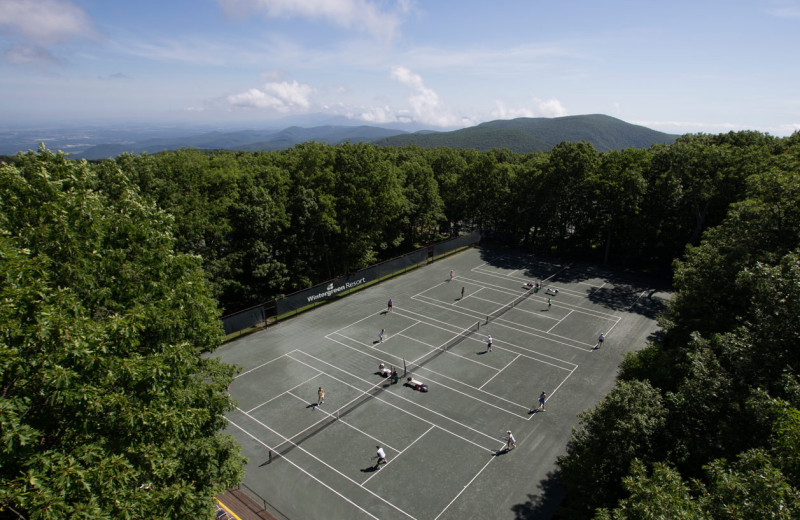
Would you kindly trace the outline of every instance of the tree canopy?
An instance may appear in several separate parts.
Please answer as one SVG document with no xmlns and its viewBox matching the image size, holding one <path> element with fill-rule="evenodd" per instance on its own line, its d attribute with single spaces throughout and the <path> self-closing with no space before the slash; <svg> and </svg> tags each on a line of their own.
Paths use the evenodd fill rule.
<svg viewBox="0 0 800 520">
<path fill-rule="evenodd" d="M 173 518 L 210 517 L 214 495 L 241 480 L 243 463 L 236 439 L 219 433 L 225 427 L 223 414 L 232 404 L 225 390 L 235 369 L 200 355 L 217 347 L 221 338 L 217 305 L 201 267 L 201 258 L 176 252 L 172 218 L 138 195 L 136 187 L 108 164 L 99 175 L 89 166 L 43 150 L 19 156 L 15 166 L 0 166 L 0 324 L 0 372 L 2 376 L 0 472 L 0 510 L 15 511 L 30 519 L 97 518 Z"/>
<path fill-rule="evenodd" d="M 684 257 L 675 261 L 674 284 L 677 291 L 662 319 L 665 339 L 625 358 L 616 388 L 593 411 L 585 414 L 574 432 L 567 455 L 558 460 L 569 495 L 561 514 L 566 518 L 616 520 L 639 518 L 797 518 L 800 514 L 800 481 L 798 471 L 800 428 L 800 359 L 797 348 L 800 338 L 800 167 L 797 134 L 779 145 L 769 160 L 754 151 L 728 150 L 731 157 L 746 157 L 745 164 L 705 165 L 691 205 L 696 216 L 710 217 L 723 188 L 712 179 L 733 175 L 745 191 L 743 199 L 729 204 L 722 222 L 706 230 L 698 244 L 688 244 Z M 640 447 L 628 457 L 594 447 L 618 433 L 623 425 L 658 419 L 664 421 L 657 431 L 629 429 L 621 445 Z M 596 419 L 633 385 L 643 385 L 663 406 L 615 408 L 612 418 Z M 763 141 L 750 134 L 715 140 L 725 143 Z M 588 472 L 593 488 L 581 480 Z"/>
<path fill-rule="evenodd" d="M 212 495 L 241 479 L 242 462 L 236 442 L 221 433 L 231 402 L 224 390 L 236 370 L 203 356 L 222 341 L 218 316 L 342 275 L 441 238 L 478 228 L 528 250 L 656 273 L 671 278 L 677 293 L 660 321 L 664 337 L 624 359 L 616 388 L 596 409 L 585 412 L 559 467 L 568 495 L 564 518 L 738 518 L 798 516 L 800 413 L 800 358 L 800 134 L 780 139 L 753 131 L 717 135 L 686 135 L 671 145 L 603 152 L 584 142 L 564 142 L 543 153 L 383 147 L 349 143 L 333 146 L 310 142 L 276 152 L 205 152 L 187 149 L 148 155 L 125 154 L 99 163 L 78 162 L 46 150 L 21 154 L 0 165 L 0 320 L 2 324 L 0 430 L 2 436 L 0 506 L 22 510 L 29 518 L 186 518 L 210 513 Z"/>
</svg>

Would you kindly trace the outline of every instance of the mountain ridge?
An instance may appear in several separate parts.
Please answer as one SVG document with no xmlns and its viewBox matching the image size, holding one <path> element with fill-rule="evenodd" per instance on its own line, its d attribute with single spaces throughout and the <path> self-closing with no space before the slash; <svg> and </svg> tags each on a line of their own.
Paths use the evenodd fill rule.
<svg viewBox="0 0 800 520">
<path fill-rule="evenodd" d="M 115 157 L 123 153 L 153 153 L 184 148 L 243 151 L 273 151 L 287 149 L 304 142 L 313 141 L 334 145 L 346 142 L 363 142 L 381 146 L 398 146 L 416 145 L 423 148 L 444 147 L 486 151 L 496 148 L 505 148 L 517 153 L 546 152 L 562 141 L 586 141 L 602 152 L 615 149 L 646 148 L 657 143 L 671 144 L 678 136 L 631 124 L 608 115 L 592 114 L 551 118 L 520 118 L 489 121 L 470 127 L 449 131 L 418 130 L 413 133 L 403 129 L 364 125 L 325 124 L 311 127 L 291 126 L 282 129 L 186 131 L 182 134 L 174 130 L 170 134 L 142 132 L 135 136 L 109 130 L 107 135 L 119 136 L 116 142 L 102 142 L 102 131 L 90 138 L 84 135 L 74 138 L 75 145 L 66 140 L 43 139 L 47 147 L 67 151 L 71 157 L 98 160 Z M 19 142 L 2 144 L 3 153 L 17 153 L 11 150 L 35 149 L 37 143 Z"/>
<path fill-rule="evenodd" d="M 418 132 L 401 136 L 394 136 L 375 141 L 373 144 L 381 146 L 401 146 L 414 144 L 424 148 L 440 146 L 446 146 L 454 148 L 469 148 L 481 151 L 487 151 L 495 147 L 504 147 L 518 153 L 528 153 L 546 151 L 563 141 L 588 141 L 599 151 L 603 152 L 611 150 L 629 148 L 647 148 L 654 144 L 671 144 L 679 136 L 656 131 L 646 127 L 625 122 L 614 117 L 600 114 L 568 116 L 553 118 L 518 118 L 507 120 L 498 120 L 481 123 L 473 127 L 449 132 L 422 135 Z M 500 146 L 495 145 L 500 138 L 506 139 L 506 145 Z"/>
</svg>

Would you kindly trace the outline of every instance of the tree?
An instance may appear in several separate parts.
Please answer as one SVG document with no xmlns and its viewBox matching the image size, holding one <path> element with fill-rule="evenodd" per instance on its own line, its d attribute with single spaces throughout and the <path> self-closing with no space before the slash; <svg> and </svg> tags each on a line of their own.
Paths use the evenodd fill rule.
<svg viewBox="0 0 800 520">
<path fill-rule="evenodd" d="M 0 402 L 0 481 L 0 509 L 12 508 L 30 519 L 91 518 L 174 518 L 209 517 L 213 510 L 213 496 L 242 479 L 242 460 L 238 444 L 231 436 L 219 434 L 226 425 L 222 414 L 233 406 L 225 390 L 235 370 L 203 355 L 220 344 L 219 314 L 197 257 L 175 253 L 171 218 L 140 198 L 123 174 L 104 171 L 105 192 L 95 190 L 101 182 L 86 162 L 77 163 L 43 149 L 18 156 L 17 166 L 0 165 L 0 324 L 0 377 L 3 393 Z"/>
<path fill-rule="evenodd" d="M 663 400 L 659 392 L 646 382 L 634 381 L 622 381 L 617 384 L 608 396 L 593 410 L 584 412 L 580 415 L 581 429 L 574 429 L 565 456 L 559 457 L 557 462 L 561 470 L 562 482 L 570 493 L 561 513 L 565 518 L 577 519 L 591 517 L 597 508 L 612 507 L 623 494 L 622 478 L 627 475 L 634 460 L 648 460 L 657 457 L 662 431 L 666 423 L 666 413 Z"/>
<path fill-rule="evenodd" d="M 658 520 L 668 518 L 672 520 L 702 520 L 708 518 L 691 493 L 690 486 L 685 483 L 678 472 L 667 464 L 655 463 L 650 474 L 647 470 L 646 465 L 636 459 L 632 466 L 630 476 L 624 477 L 624 485 L 630 496 L 620 501 L 618 506 L 611 510 L 602 508 L 595 517 L 598 520 Z"/>
</svg>

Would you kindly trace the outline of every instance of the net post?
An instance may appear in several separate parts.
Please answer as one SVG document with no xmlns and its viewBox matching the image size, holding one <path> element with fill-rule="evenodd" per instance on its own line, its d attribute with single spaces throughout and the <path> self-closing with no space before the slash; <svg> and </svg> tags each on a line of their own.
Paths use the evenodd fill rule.
<svg viewBox="0 0 800 520">
<path fill-rule="evenodd" d="M 269 449 L 268 456 L 268 463 L 272 463 L 273 456 L 272 451 L 273 450 Z"/>
</svg>

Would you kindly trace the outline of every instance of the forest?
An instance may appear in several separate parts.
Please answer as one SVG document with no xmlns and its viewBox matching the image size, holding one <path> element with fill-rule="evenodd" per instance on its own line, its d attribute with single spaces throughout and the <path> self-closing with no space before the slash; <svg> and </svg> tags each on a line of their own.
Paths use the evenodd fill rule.
<svg viewBox="0 0 800 520">
<path fill-rule="evenodd" d="M 200 355 L 220 344 L 219 316 L 367 266 L 439 239 L 477 228 L 538 255 L 563 257 L 654 274 L 672 282 L 675 291 L 654 341 L 624 359 L 615 389 L 593 410 L 585 411 L 558 466 L 567 497 L 561 509 L 562 518 L 791 518 L 800 516 L 800 389 L 797 379 L 800 337 L 800 132 L 784 139 L 750 131 L 716 135 L 685 135 L 669 145 L 601 152 L 584 142 L 563 142 L 548 152 L 518 154 L 502 149 L 488 151 L 307 143 L 280 152 L 241 152 L 182 150 L 151 155 L 125 155 L 92 164 L 42 149 L 8 158 L 0 165 L 0 252 L 3 390 L 0 511 L 23 511 L 26 518 L 183 518 L 210 512 L 210 496 L 241 480 L 242 460 L 234 440 L 222 434 L 224 412 L 232 405 L 224 390 L 234 371 Z"/>
</svg>

